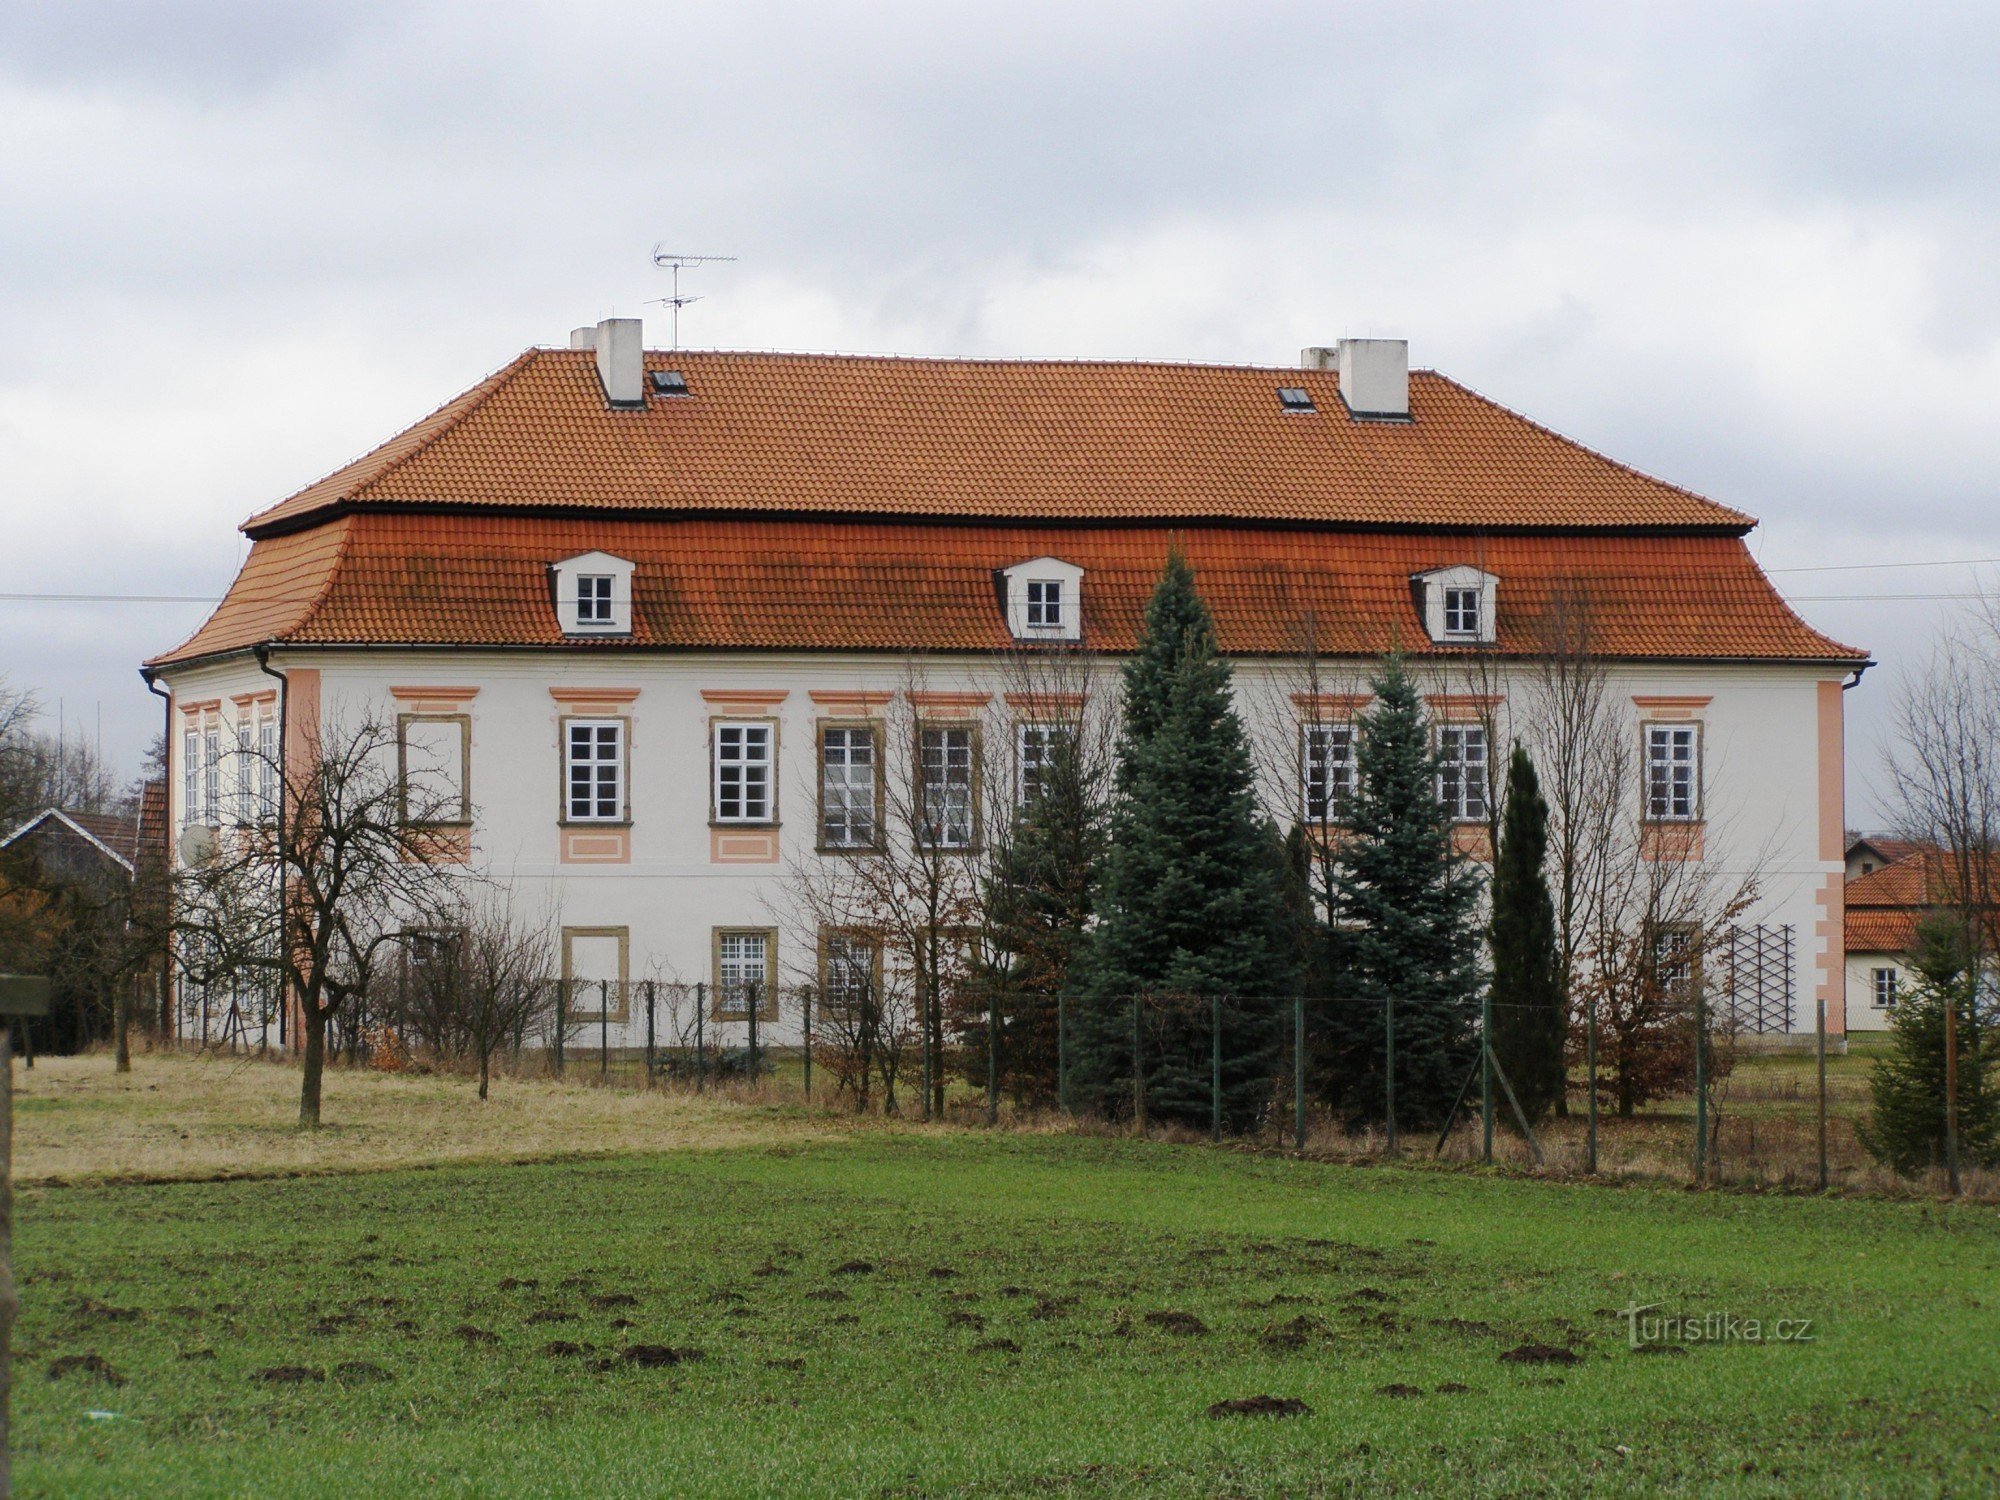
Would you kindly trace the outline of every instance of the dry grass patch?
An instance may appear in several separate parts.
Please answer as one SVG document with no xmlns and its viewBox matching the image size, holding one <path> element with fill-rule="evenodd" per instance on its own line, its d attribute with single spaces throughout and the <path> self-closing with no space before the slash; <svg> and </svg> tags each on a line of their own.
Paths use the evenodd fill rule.
<svg viewBox="0 0 2000 1500">
<path fill-rule="evenodd" d="M 538 1081 L 496 1080 L 490 1100 L 480 1102 L 471 1081 L 443 1075 L 415 1076 L 328 1069 L 322 1129 L 308 1134 L 295 1125 L 300 1078 L 296 1066 L 280 1061 L 155 1053 L 136 1056 L 131 1074 L 118 1076 L 108 1056 L 40 1058 L 32 1070 L 15 1065 L 14 1171 L 17 1183 L 102 1179 L 164 1180 L 389 1169 L 447 1162 L 523 1160 L 584 1153 L 712 1148 L 833 1137 L 842 1130 L 722 1099 Z"/>
</svg>

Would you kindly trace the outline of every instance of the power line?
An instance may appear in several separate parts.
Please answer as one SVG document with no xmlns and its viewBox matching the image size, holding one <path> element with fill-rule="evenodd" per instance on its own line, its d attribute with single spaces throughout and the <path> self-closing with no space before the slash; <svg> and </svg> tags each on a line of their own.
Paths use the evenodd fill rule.
<svg viewBox="0 0 2000 1500">
<path fill-rule="evenodd" d="M 2000 564 L 2000 557 L 1971 559 L 1832 565 L 1797 566 L 1765 569 L 1766 573 L 1784 573 L 1850 571 L 1965 566 L 1983 566 Z"/>
<path fill-rule="evenodd" d="M 1911 601 L 1979 601 L 1990 597 L 1981 593 L 1944 593 L 1918 592 L 1914 593 L 1868 594 L 1790 595 L 1785 597 L 1791 602 L 1888 602 Z"/>
<path fill-rule="evenodd" d="M 131 603 L 150 604 L 167 603 L 212 604 L 220 602 L 221 596 L 53 593 L 25 592 L 0 592 L 0 602 L 81 603 Z"/>
</svg>

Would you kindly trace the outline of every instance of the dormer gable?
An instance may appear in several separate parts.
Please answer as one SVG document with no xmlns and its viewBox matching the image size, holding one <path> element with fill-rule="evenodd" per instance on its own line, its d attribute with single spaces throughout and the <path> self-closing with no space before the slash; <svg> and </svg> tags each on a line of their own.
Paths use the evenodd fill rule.
<svg viewBox="0 0 2000 1500">
<path fill-rule="evenodd" d="M 559 627 L 565 636 L 628 636 L 632 629 L 632 582 L 635 563 L 601 551 L 593 551 L 552 563 L 549 568 L 554 606 Z"/>
<path fill-rule="evenodd" d="M 1412 593 L 1429 639 L 1437 644 L 1489 644 L 1494 643 L 1498 577 L 1470 565 L 1462 564 L 1428 570 L 1412 577 Z"/>
<path fill-rule="evenodd" d="M 1076 641 L 1080 639 L 1081 585 L 1085 569 L 1049 555 L 1016 564 L 995 573 L 997 589 L 1010 633 L 1017 641 Z"/>
</svg>

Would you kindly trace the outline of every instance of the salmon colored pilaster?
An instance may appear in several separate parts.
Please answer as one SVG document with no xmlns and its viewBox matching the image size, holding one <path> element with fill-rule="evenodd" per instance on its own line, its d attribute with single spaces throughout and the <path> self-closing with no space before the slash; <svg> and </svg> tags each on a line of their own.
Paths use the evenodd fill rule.
<svg viewBox="0 0 2000 1500">
<path fill-rule="evenodd" d="M 1842 683 L 1836 680 L 1817 683 L 1818 698 L 1819 858 L 1836 866 L 1822 881 L 1817 901 L 1823 957 L 1817 996 L 1826 1004 L 1826 1027 L 1829 1035 L 1846 1035 L 1846 975 L 1844 929 L 1844 693 Z"/>
<path fill-rule="evenodd" d="M 321 710 L 321 674 L 318 668 L 292 668 L 285 671 L 283 692 L 284 740 L 282 751 L 285 784 L 280 793 L 288 804 L 285 812 L 288 817 L 296 814 L 290 790 L 301 784 L 310 771 L 319 742 Z M 286 1029 L 291 1051 L 302 1051 L 304 1046 L 302 1009 L 296 994 L 286 1000 L 290 1012 Z"/>
</svg>

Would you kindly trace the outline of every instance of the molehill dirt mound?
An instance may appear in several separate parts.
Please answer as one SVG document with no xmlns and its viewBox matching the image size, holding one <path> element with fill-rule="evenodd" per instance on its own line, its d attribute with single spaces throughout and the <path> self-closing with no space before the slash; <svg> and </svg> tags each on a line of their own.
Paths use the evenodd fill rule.
<svg viewBox="0 0 2000 1500">
<path fill-rule="evenodd" d="M 877 1269 L 873 1263 L 859 1259 L 847 1261 L 833 1268 L 832 1275 L 862 1275 L 871 1274 Z"/>
<path fill-rule="evenodd" d="M 496 1345 L 500 1343 L 500 1338 L 496 1333 L 468 1324 L 460 1324 L 452 1330 L 453 1335 L 463 1340 L 469 1345 Z"/>
<path fill-rule="evenodd" d="M 1002 1337 L 981 1341 L 973 1346 L 973 1352 L 978 1353 L 985 1352 L 994 1353 L 1017 1354 L 1022 1352 L 1020 1344 L 1009 1338 Z"/>
<path fill-rule="evenodd" d="M 1303 1348 L 1312 1340 L 1324 1333 L 1326 1325 L 1317 1317 L 1301 1314 L 1286 1322 L 1268 1327 L 1259 1334 L 1259 1343 L 1268 1350 L 1275 1352 L 1294 1352 Z"/>
<path fill-rule="evenodd" d="M 1182 1311 L 1167 1310 L 1150 1312 L 1144 1315 L 1142 1321 L 1148 1325 L 1165 1332 L 1181 1336 L 1205 1336 L 1211 1331 L 1203 1320 L 1194 1314 Z"/>
<path fill-rule="evenodd" d="M 323 1382 L 326 1378 L 324 1371 L 317 1368 L 288 1365 L 281 1365 L 260 1370 L 253 1378 L 263 1383 L 279 1385 Z"/>
<path fill-rule="evenodd" d="M 944 1320 L 947 1327 L 961 1327 L 983 1332 L 987 1321 L 982 1315 L 958 1309 L 954 1309 L 947 1312 Z"/>
<path fill-rule="evenodd" d="M 1376 1395 L 1393 1398 L 1410 1398 L 1421 1397 L 1426 1394 L 1422 1387 L 1397 1382 L 1386 1384 L 1376 1389 Z"/>
<path fill-rule="evenodd" d="M 1215 1418 L 1234 1416 L 1258 1416 L 1285 1417 L 1311 1415 L 1311 1408 L 1304 1402 L 1296 1398 L 1282 1398 L 1267 1394 L 1212 1403 L 1206 1410 L 1208 1417 Z"/>
<path fill-rule="evenodd" d="M 699 1349 L 663 1345 L 644 1344 L 630 1346 L 623 1352 L 622 1359 L 628 1364 L 643 1368 L 663 1368 L 699 1360 L 704 1356 Z"/>
<path fill-rule="evenodd" d="M 1549 1365 L 1568 1366 L 1582 1363 L 1582 1357 L 1571 1350 L 1543 1343 L 1525 1343 L 1503 1353 L 1499 1357 L 1502 1362 L 1525 1365 Z"/>
<path fill-rule="evenodd" d="M 848 1294 L 837 1288 L 822 1288 L 804 1293 L 804 1300 L 822 1303 L 836 1303 L 848 1301 Z"/>
<path fill-rule="evenodd" d="M 592 1308 L 601 1311 L 638 1306 L 638 1298 L 632 1294 L 620 1292 L 591 1295 L 586 1299 Z"/>
<path fill-rule="evenodd" d="M 578 1358 L 588 1352 L 589 1346 L 568 1340 L 553 1340 L 543 1345 L 541 1351 L 545 1356 L 553 1358 Z"/>
<path fill-rule="evenodd" d="M 529 1325 L 545 1324 L 572 1321 L 575 1315 L 562 1308 L 540 1308 L 529 1313 L 524 1320 Z"/>
<path fill-rule="evenodd" d="M 93 1379 L 112 1386 L 124 1385 L 125 1380 L 104 1357 L 94 1352 L 59 1356 L 48 1366 L 47 1377 L 52 1381 L 59 1381 L 73 1375 Z"/>
<path fill-rule="evenodd" d="M 1453 1381 L 1448 1381 L 1440 1384 L 1435 1388 L 1436 1394 L 1462 1394 L 1471 1392 L 1471 1387 L 1465 1383 Z"/>
</svg>

